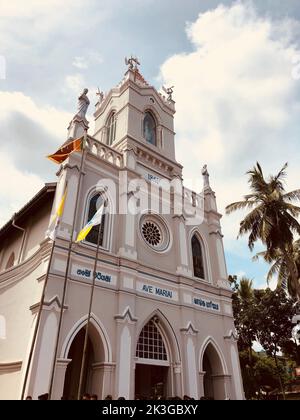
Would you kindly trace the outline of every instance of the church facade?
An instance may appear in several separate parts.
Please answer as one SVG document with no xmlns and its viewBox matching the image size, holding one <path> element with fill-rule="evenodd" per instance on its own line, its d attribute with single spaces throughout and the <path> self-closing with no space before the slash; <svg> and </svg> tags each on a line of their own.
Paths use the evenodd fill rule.
<svg viewBox="0 0 300 420">
<path fill-rule="evenodd" d="M 121 83 L 105 95 L 100 92 L 95 112 L 95 132 L 90 136 L 85 114 L 89 102 L 85 90 L 79 99 L 79 109 L 69 126 L 69 140 L 83 137 L 84 149 L 71 154 L 60 164 L 56 183 L 48 184 L 7 223 L 0 231 L 0 399 L 18 399 L 27 395 L 36 396 L 50 392 L 51 399 L 77 399 L 79 383 L 80 391 L 104 397 L 109 394 L 116 398 L 121 396 L 127 399 L 188 395 L 197 399 L 204 396 L 216 399 L 241 400 L 244 396 L 233 319 L 230 288 L 228 283 L 220 222 L 221 216 L 217 210 L 215 194 L 210 186 L 207 168 L 203 169 L 204 190 L 196 193 L 182 186 L 182 167 L 175 158 L 174 105 L 170 88 L 165 98 L 144 80 L 135 62 L 128 60 L 128 69 Z M 105 201 L 107 210 L 100 225 L 94 226 L 84 240 L 77 243 L 74 239 Z M 49 240 L 49 230 L 65 193 L 64 210 L 55 231 L 55 241 Z"/>
</svg>

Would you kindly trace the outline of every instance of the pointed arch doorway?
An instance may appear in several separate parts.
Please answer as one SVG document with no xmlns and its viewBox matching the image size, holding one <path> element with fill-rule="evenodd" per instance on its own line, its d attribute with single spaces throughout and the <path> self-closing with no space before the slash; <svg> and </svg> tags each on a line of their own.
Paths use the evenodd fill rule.
<svg viewBox="0 0 300 420">
<path fill-rule="evenodd" d="M 139 336 L 136 349 L 135 383 L 135 395 L 142 399 L 151 399 L 156 398 L 159 396 L 165 396 L 172 395 L 172 378 L 170 366 L 170 355 L 168 343 L 165 335 L 157 317 L 153 317 L 143 328 Z"/>
<path fill-rule="evenodd" d="M 204 374 L 203 381 L 204 397 L 215 400 L 223 400 L 226 398 L 225 385 L 225 374 L 224 369 L 221 358 L 218 352 L 213 344 L 209 342 L 206 347 L 202 359 L 202 370 Z"/>
<path fill-rule="evenodd" d="M 105 361 L 104 347 L 100 337 L 94 325 L 91 322 L 89 329 L 89 334 L 87 348 L 87 355 L 83 373 L 83 382 L 82 393 L 96 394 L 100 399 L 102 395 L 103 381 L 103 371 L 102 366 Z M 76 334 L 69 348 L 67 357 L 71 360 L 66 371 L 63 392 L 64 398 L 70 400 L 77 400 L 81 365 L 82 361 L 85 335 L 85 325 Z"/>
</svg>

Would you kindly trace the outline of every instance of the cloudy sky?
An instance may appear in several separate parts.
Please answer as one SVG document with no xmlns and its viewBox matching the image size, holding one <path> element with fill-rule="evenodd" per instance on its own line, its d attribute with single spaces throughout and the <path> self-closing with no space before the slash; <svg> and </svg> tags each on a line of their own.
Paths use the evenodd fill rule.
<svg viewBox="0 0 300 420">
<path fill-rule="evenodd" d="M 95 90 L 97 86 L 106 91 L 119 82 L 124 74 L 124 57 L 132 53 L 138 56 L 142 64 L 141 70 L 148 82 L 159 88 L 163 84 L 174 85 L 177 114 L 175 119 L 177 158 L 185 167 L 184 174 L 187 181 L 199 178 L 203 164 L 208 163 L 213 188 L 217 193 L 219 209 L 222 213 L 226 204 L 239 199 L 247 192 L 247 180 L 245 173 L 258 159 L 267 174 L 276 172 L 285 162 L 289 162 L 288 189 L 299 188 L 300 137 L 298 128 L 300 119 L 300 5 L 298 0 L 255 0 L 251 1 L 181 0 L 43 0 L 0 0 L 0 177 L 0 226 L 46 182 L 55 180 L 55 167 L 43 157 L 65 141 L 67 125 L 76 109 L 77 96 L 83 87 L 89 87 L 91 103 L 96 103 Z M 246 275 L 254 279 L 257 286 L 264 286 L 267 267 L 262 264 L 252 262 L 245 240 L 236 241 L 240 215 L 222 218 L 229 274 Z"/>
</svg>

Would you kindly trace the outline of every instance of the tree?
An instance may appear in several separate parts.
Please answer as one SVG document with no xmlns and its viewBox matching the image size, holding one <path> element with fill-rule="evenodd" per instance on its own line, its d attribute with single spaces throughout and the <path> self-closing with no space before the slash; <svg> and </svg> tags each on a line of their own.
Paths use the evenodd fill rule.
<svg viewBox="0 0 300 420">
<path fill-rule="evenodd" d="M 242 278 L 236 288 L 236 292 L 237 296 L 234 302 L 234 315 L 236 322 L 235 324 L 239 338 L 239 346 L 240 350 L 244 349 L 248 349 L 249 362 L 250 368 L 252 365 L 252 348 L 254 340 L 255 340 L 256 332 L 255 316 L 256 308 L 254 304 L 254 297 L 253 292 L 252 281 L 246 278 Z"/>
<path fill-rule="evenodd" d="M 256 359 L 254 370 L 255 381 L 259 394 L 263 392 L 267 394 L 267 398 L 270 392 L 276 390 L 278 387 L 278 370 L 283 383 L 288 383 L 289 377 L 284 364 L 281 359 L 278 362 L 278 368 L 276 365 L 273 358 L 263 354 L 259 354 Z"/>
<path fill-rule="evenodd" d="M 284 382 L 280 366 L 278 355 L 282 348 L 284 348 L 291 340 L 293 324 L 292 323 L 292 319 L 295 313 L 295 301 L 287 296 L 285 292 L 282 288 L 278 288 L 274 291 L 267 289 L 256 294 L 257 306 L 257 316 L 256 320 L 257 324 L 257 339 L 264 349 L 267 355 L 273 358 L 276 366 L 279 385 L 284 398 L 285 398 L 284 389 Z"/>
<path fill-rule="evenodd" d="M 299 296 L 300 272 L 300 241 L 299 239 L 292 244 L 292 248 L 290 249 L 289 260 L 295 266 L 295 270 L 298 274 L 296 278 L 291 276 L 289 267 L 285 253 L 280 250 L 279 249 L 271 254 L 267 251 L 261 252 L 256 255 L 253 259 L 256 260 L 261 257 L 270 264 L 272 264 L 267 276 L 267 281 L 270 282 L 276 273 L 278 277 L 278 286 L 286 288 L 291 296 Z"/>
<path fill-rule="evenodd" d="M 292 257 L 294 234 L 300 234 L 300 225 L 297 218 L 300 214 L 300 207 L 293 204 L 293 201 L 300 200 L 300 189 L 286 193 L 283 182 L 286 174 L 287 163 L 284 165 L 277 175 L 265 179 L 261 166 L 257 163 L 253 169 L 247 172 L 249 176 L 249 181 L 251 193 L 245 196 L 243 201 L 236 202 L 231 204 L 226 207 L 226 213 L 230 214 L 235 211 L 243 209 L 251 210 L 241 222 L 238 237 L 248 234 L 248 245 L 251 251 L 252 251 L 256 242 L 260 240 L 267 247 L 268 258 L 275 261 L 278 256 L 278 252 L 281 252 L 288 270 L 291 285 L 290 290 L 296 296 L 300 297 L 300 290 L 299 275 L 297 267 Z"/>
<path fill-rule="evenodd" d="M 245 385 L 245 390 L 246 398 L 250 398 L 255 394 L 254 365 L 255 361 L 253 360 L 254 354 L 252 347 L 256 337 L 256 314 L 257 308 L 255 305 L 253 286 L 253 281 L 244 277 L 238 282 L 236 276 L 229 276 L 229 280 L 232 285 L 234 291 L 232 299 L 233 299 L 233 312 L 235 321 L 235 325 L 238 336 L 238 344 L 239 352 L 244 355 L 244 361 L 243 378 Z M 247 353 L 247 360 L 245 360 L 245 356 Z"/>
</svg>

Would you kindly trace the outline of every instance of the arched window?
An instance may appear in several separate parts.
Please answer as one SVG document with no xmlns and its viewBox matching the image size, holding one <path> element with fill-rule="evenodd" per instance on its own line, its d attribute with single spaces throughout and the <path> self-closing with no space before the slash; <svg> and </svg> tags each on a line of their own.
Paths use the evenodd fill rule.
<svg viewBox="0 0 300 420">
<path fill-rule="evenodd" d="M 8 269 L 14 266 L 15 259 L 15 255 L 14 252 L 12 252 L 7 262 L 5 270 L 6 269 Z"/>
<path fill-rule="evenodd" d="M 192 252 L 193 260 L 194 276 L 198 278 L 204 279 L 205 277 L 204 270 L 203 257 L 201 244 L 196 235 L 194 235 L 192 239 Z"/>
<path fill-rule="evenodd" d="M 103 246 L 104 229 L 105 225 L 105 214 L 103 214 L 102 218 L 102 222 L 99 226 L 94 226 L 89 233 L 86 238 L 86 241 L 95 244 L 97 244 L 98 238 L 99 228 L 100 230 L 99 245 Z M 93 217 L 102 204 L 104 199 L 102 194 L 98 193 L 91 198 L 89 204 L 88 216 L 88 220 L 86 221 L 90 221 Z"/>
<path fill-rule="evenodd" d="M 143 123 L 143 135 L 146 141 L 147 142 L 153 145 L 156 145 L 156 124 L 154 119 L 151 113 L 146 111 Z"/>
<path fill-rule="evenodd" d="M 108 121 L 107 128 L 107 144 L 110 145 L 115 141 L 116 133 L 116 115 L 114 111 L 110 116 Z"/>
<path fill-rule="evenodd" d="M 139 338 L 137 345 L 136 352 L 136 356 L 140 359 L 148 359 L 164 361 L 168 360 L 167 354 L 164 342 L 161 334 L 155 322 L 155 319 L 151 319 L 144 327 L 141 332 Z"/>
</svg>

